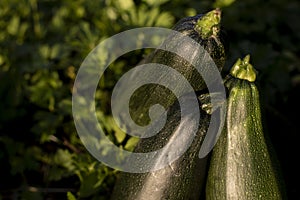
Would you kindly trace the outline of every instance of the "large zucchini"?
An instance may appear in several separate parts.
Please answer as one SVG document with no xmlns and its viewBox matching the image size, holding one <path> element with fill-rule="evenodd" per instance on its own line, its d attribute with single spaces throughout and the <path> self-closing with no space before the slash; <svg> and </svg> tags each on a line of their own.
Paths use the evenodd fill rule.
<svg viewBox="0 0 300 200">
<path fill-rule="evenodd" d="M 281 181 L 279 177 L 278 167 L 274 162 L 273 151 L 271 154 L 269 144 L 266 140 L 263 129 L 261 118 L 260 102 L 258 89 L 254 83 L 256 76 L 255 70 L 249 62 L 249 55 L 242 60 L 238 60 L 231 70 L 230 75 L 225 79 L 225 84 L 229 91 L 229 95 L 227 105 L 227 116 L 224 128 L 213 150 L 210 165 L 206 188 L 206 200 L 216 200 L 228 199 L 239 200 L 250 200 L 263 199 L 278 200 L 284 198 Z"/>
<path fill-rule="evenodd" d="M 191 199 L 198 199 L 204 182 L 206 167 L 206 158 L 199 160 L 198 154 L 210 122 L 210 116 L 201 110 L 201 119 L 198 131 L 189 149 L 177 160 L 162 169 L 146 173 L 131 173 L 121 172 L 112 195 L 112 200 L 149 200 L 170 199 L 174 200 Z M 172 137 L 176 137 L 176 134 L 186 135 L 184 131 L 188 129 L 188 123 L 195 119 L 192 112 L 186 119 L 181 119 L 179 106 L 175 96 L 174 96 L 162 87 L 148 85 L 147 88 L 137 92 L 131 97 L 131 108 L 133 119 L 142 124 L 149 121 L 140 118 L 141 115 L 146 113 L 151 105 L 158 103 L 168 108 L 168 115 L 166 124 L 162 130 L 155 136 L 148 138 L 142 138 L 133 152 L 150 152 L 162 148 L 163 146 L 172 144 Z M 174 30 L 181 32 L 190 37 L 203 46 L 216 63 L 220 71 L 223 66 L 225 61 L 225 51 L 223 38 L 220 27 L 220 10 L 214 10 L 204 15 L 198 15 L 194 17 L 189 17 L 180 21 L 175 25 Z M 194 69 L 192 65 L 185 60 L 169 52 L 158 49 L 141 63 L 160 63 L 166 65 L 175 69 L 185 76 L 196 91 L 200 91 L 206 88 L 206 85 L 199 73 Z M 169 44 L 172 39 L 172 44 L 176 44 L 173 48 L 197 54 L 194 49 L 188 49 L 182 41 L 174 42 L 175 38 L 167 38 L 164 44 Z M 187 121 L 187 126 L 181 128 L 179 125 L 182 120 Z M 189 106 L 189 95 L 181 97 Z M 161 162 L 158 155 L 157 163 Z M 198 110 L 191 107 L 191 110 Z M 138 112 L 142 114 L 134 114 Z"/>
</svg>

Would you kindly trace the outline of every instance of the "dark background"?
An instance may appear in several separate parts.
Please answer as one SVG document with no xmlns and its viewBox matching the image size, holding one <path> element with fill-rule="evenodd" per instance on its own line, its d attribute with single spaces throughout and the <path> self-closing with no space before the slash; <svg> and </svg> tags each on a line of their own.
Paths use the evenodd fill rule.
<svg viewBox="0 0 300 200">
<path fill-rule="evenodd" d="M 117 172 L 103 165 L 93 158 L 85 149 L 78 138 L 73 122 L 71 108 L 72 88 L 76 73 L 87 54 L 102 40 L 122 31 L 137 27 L 154 26 L 170 28 L 181 18 L 207 12 L 217 6 L 222 7 L 223 15 L 223 25 L 227 31 L 230 45 L 227 61 L 223 74 L 226 74 L 236 59 L 250 54 L 252 63 L 258 71 L 257 83 L 261 95 L 265 130 L 269 136 L 279 159 L 289 198 L 295 200 L 299 184 L 298 146 L 299 142 L 300 64 L 300 4 L 298 0 L 286 1 L 282 0 L 262 1 L 255 0 L 233 1 L 229 0 L 217 1 L 190 1 L 168 0 L 159 1 L 149 0 L 108 0 L 104 1 L 70 0 L 1 0 L 0 5 L 0 164 L 0 199 L 66 199 L 68 194 L 70 200 L 74 196 L 80 199 L 107 199 L 111 192 Z M 124 142 L 125 136 L 113 123 L 108 108 L 113 85 L 129 66 L 138 62 L 143 57 L 143 52 L 137 51 L 113 63 L 106 77 L 99 84 L 99 90 L 96 95 L 96 101 L 100 101 L 98 112 L 99 120 L 105 121 L 105 130 L 115 143 L 129 150 L 136 141 Z"/>
</svg>

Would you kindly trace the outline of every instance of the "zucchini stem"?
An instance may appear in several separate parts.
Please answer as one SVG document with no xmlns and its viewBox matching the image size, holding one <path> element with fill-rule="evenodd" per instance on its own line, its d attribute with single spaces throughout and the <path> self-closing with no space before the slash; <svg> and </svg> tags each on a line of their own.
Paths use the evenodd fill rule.
<svg viewBox="0 0 300 200">
<path fill-rule="evenodd" d="M 253 66 L 249 63 L 250 59 L 250 55 L 246 55 L 242 61 L 240 58 L 239 58 L 233 66 L 230 71 L 230 74 L 234 77 L 239 79 L 246 80 L 250 82 L 254 82 L 256 79 L 256 71 Z"/>
<path fill-rule="evenodd" d="M 196 26 L 195 25 L 195 30 L 199 33 L 202 38 L 206 39 L 213 36 L 217 36 L 220 30 L 221 14 L 221 10 L 217 8 L 217 9 L 211 11 L 206 14 L 201 18 L 198 20 Z"/>
</svg>

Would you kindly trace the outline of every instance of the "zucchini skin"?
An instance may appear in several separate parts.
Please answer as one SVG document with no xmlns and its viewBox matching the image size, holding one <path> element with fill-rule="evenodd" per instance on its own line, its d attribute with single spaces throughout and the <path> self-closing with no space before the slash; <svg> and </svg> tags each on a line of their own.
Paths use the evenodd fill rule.
<svg viewBox="0 0 300 200">
<path fill-rule="evenodd" d="M 111 197 L 112 200 L 163 200 L 167 199 L 174 200 L 198 200 L 201 193 L 201 188 L 204 188 L 205 182 L 205 175 L 207 171 L 206 166 L 207 158 L 201 159 L 198 158 L 198 154 L 202 143 L 210 123 L 210 116 L 201 110 L 201 118 L 199 124 L 199 129 L 192 143 L 186 152 L 182 156 L 172 163 L 161 169 L 156 171 L 144 173 L 133 173 L 121 172 L 115 185 L 113 193 Z M 134 151 L 135 152 L 147 152 L 157 150 L 170 143 L 172 143 L 172 137 L 179 126 L 181 116 L 180 113 L 179 105 L 176 103 L 169 108 L 169 116 L 166 125 L 161 131 L 161 132 L 152 137 L 141 139 Z M 185 101 L 189 101 L 188 96 L 185 96 Z M 177 134 L 186 134 L 182 131 Z M 159 158 L 155 162 L 160 163 Z M 192 118 L 187 120 L 193 120 L 193 116 Z"/>
<path fill-rule="evenodd" d="M 227 105 L 227 116 L 224 128 L 213 150 L 209 170 L 206 188 L 206 199 L 209 200 L 236 200 L 254 200 L 258 199 L 271 200 L 280 200 L 286 198 L 280 177 L 279 170 L 271 153 L 269 144 L 266 140 L 263 130 L 258 90 L 255 84 L 246 80 L 239 79 L 235 77 L 229 76 L 225 83 L 229 91 L 229 95 Z"/>
</svg>

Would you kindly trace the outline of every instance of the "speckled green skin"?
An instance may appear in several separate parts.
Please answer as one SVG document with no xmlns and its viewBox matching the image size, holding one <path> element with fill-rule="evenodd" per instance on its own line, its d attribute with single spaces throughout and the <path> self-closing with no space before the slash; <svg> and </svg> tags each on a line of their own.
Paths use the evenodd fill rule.
<svg viewBox="0 0 300 200">
<path fill-rule="evenodd" d="M 210 116 L 203 111 L 200 113 L 201 117 L 199 124 L 199 129 L 189 149 L 178 159 L 164 168 L 153 172 L 145 173 L 127 173 L 121 172 L 119 178 L 116 183 L 111 199 L 114 200 L 198 200 L 205 182 L 205 176 L 207 171 L 206 166 L 207 158 L 199 159 L 198 156 L 199 151 L 210 122 Z M 166 125 L 159 134 L 149 138 L 141 139 L 134 152 L 147 152 L 159 149 L 171 142 L 172 145 L 172 137 L 177 130 L 180 122 L 180 110 L 179 105 L 175 104 L 170 107 L 168 119 Z M 186 127 L 177 134 L 185 134 L 185 130 L 189 127 Z M 189 99 L 184 97 L 186 102 L 188 103 Z M 160 163 L 159 157 L 155 162 Z M 195 120 L 192 116 L 189 120 Z"/>
<path fill-rule="evenodd" d="M 278 171 L 266 142 L 261 121 L 261 115 L 258 90 L 253 82 L 236 78 L 230 76 L 226 82 L 229 92 L 226 124 L 213 150 L 206 187 L 206 200 L 255 200 L 259 199 L 266 200 L 279 200 L 284 199 L 281 180 L 279 178 Z"/>
</svg>

